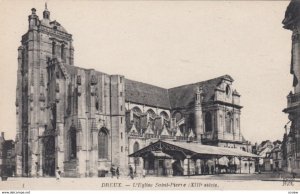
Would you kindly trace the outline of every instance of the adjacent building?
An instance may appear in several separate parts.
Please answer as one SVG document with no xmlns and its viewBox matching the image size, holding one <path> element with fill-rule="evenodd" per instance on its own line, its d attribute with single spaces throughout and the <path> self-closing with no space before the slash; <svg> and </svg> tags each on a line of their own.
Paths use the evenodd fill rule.
<svg viewBox="0 0 300 194">
<path fill-rule="evenodd" d="M 285 13 L 285 17 L 282 23 L 284 28 L 292 31 L 292 38 L 291 59 L 290 72 L 293 76 L 293 83 L 292 85 L 295 90 L 291 91 L 287 97 L 287 107 L 283 111 L 288 114 L 288 117 L 291 122 L 289 133 L 284 136 L 284 140 L 283 151 L 285 155 L 284 158 L 284 169 L 289 172 L 300 173 L 300 1 L 296 0 L 292 0 L 288 6 Z"/>
<path fill-rule="evenodd" d="M 4 133 L 5 132 L 1 132 L 0 141 L 0 176 L 14 176 L 15 174 L 16 165 L 15 160 L 15 142 L 12 140 L 5 140 Z"/>
<path fill-rule="evenodd" d="M 4 175 L 2 174 L 6 173 L 5 170 L 5 162 L 4 151 L 5 153 L 4 148 L 4 144 L 5 140 L 4 138 L 4 134 L 2 131 L 0 138 L 0 175 Z"/>
<path fill-rule="evenodd" d="M 256 154 L 260 156 L 259 160 L 257 160 L 256 169 L 256 171 L 269 171 L 282 170 L 282 155 L 283 157 L 282 150 L 282 142 L 278 140 L 277 140 L 273 142 L 269 140 L 264 140 L 266 141 L 262 141 L 258 146 L 257 143 L 254 147 L 255 153 Z"/>
</svg>

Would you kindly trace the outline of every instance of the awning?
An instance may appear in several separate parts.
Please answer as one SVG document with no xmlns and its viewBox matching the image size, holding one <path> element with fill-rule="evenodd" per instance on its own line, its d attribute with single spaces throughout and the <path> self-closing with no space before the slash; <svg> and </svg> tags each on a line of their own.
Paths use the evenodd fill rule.
<svg viewBox="0 0 300 194">
<path fill-rule="evenodd" d="M 210 157 L 214 156 L 218 157 L 227 156 L 244 157 L 253 158 L 259 158 L 260 156 L 235 148 L 227 148 L 214 146 L 204 145 L 197 143 L 190 142 L 190 143 L 186 142 L 172 141 L 166 141 L 158 140 L 158 141 L 147 146 L 129 155 L 129 157 L 142 157 L 150 153 L 148 152 L 157 151 L 167 152 L 170 156 L 172 151 L 178 151 L 193 158 L 200 158 L 204 156 L 208 156 Z"/>
</svg>

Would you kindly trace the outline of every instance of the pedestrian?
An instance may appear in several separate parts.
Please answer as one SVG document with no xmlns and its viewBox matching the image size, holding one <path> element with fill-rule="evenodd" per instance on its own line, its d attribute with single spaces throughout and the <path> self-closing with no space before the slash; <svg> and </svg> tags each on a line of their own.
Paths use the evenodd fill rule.
<svg viewBox="0 0 300 194">
<path fill-rule="evenodd" d="M 147 177 L 146 176 L 146 171 L 147 170 L 143 169 L 142 174 L 143 178 Z"/>
<path fill-rule="evenodd" d="M 206 163 L 206 171 L 205 169 L 207 175 L 208 173 L 209 175 L 209 169 L 210 169 L 208 165 Z"/>
<path fill-rule="evenodd" d="M 129 175 L 131 179 L 134 179 L 133 169 L 131 165 L 129 165 Z"/>
<path fill-rule="evenodd" d="M 36 176 L 38 179 L 39 176 L 39 172 L 38 174 L 39 169 L 39 165 L 38 162 L 35 162 L 36 168 Z"/>
<path fill-rule="evenodd" d="M 119 170 L 119 166 L 117 166 L 116 173 L 117 179 L 119 179 L 120 174 Z"/>
<path fill-rule="evenodd" d="M 111 177 L 112 179 L 115 175 L 115 169 L 113 164 L 110 169 L 111 175 Z"/>
<path fill-rule="evenodd" d="M 60 178 L 61 172 L 58 166 L 56 169 L 56 180 L 59 180 Z"/>
<path fill-rule="evenodd" d="M 204 165 L 201 165 L 201 174 L 205 174 L 204 167 Z"/>
</svg>

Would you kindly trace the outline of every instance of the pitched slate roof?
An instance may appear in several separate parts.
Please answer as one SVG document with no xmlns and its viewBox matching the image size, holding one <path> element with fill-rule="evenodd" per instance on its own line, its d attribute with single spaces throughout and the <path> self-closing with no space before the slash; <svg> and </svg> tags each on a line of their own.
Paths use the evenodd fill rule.
<svg viewBox="0 0 300 194">
<path fill-rule="evenodd" d="M 127 79 L 125 81 L 125 100 L 128 101 L 140 104 L 142 104 L 169 109 L 172 108 L 176 108 L 185 107 L 191 105 L 194 101 L 194 95 L 196 92 L 197 88 L 201 86 L 203 90 L 204 96 L 204 102 L 209 102 L 207 101 L 213 100 L 215 89 L 220 83 L 224 79 L 228 80 L 233 81 L 232 77 L 228 75 L 224 75 L 210 80 L 194 83 L 168 89 L 163 88 L 148 84 Z"/>
<path fill-rule="evenodd" d="M 222 80 L 223 79 L 227 79 L 233 81 L 233 80 L 229 75 L 225 75 L 209 80 L 181 86 L 169 89 L 169 93 L 170 103 L 172 108 L 176 108 L 185 107 L 191 105 L 194 101 L 195 95 L 194 95 L 196 92 L 198 87 L 202 87 L 204 95 L 204 102 L 209 102 L 207 101 L 213 100 L 216 87 L 219 85 Z"/>
<path fill-rule="evenodd" d="M 125 79 L 125 100 L 131 102 L 148 105 L 151 106 L 163 108 L 170 109 L 170 103 L 169 99 L 168 90 L 163 88 L 148 84 L 131 80 L 127 79 Z"/>
</svg>

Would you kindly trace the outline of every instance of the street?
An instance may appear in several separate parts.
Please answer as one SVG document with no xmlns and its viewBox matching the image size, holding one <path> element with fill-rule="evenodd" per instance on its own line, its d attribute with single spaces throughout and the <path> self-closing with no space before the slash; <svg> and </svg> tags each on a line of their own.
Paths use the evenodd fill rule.
<svg viewBox="0 0 300 194">
<path fill-rule="evenodd" d="M 271 189 L 296 190 L 300 188 L 300 179 L 295 179 L 288 175 L 273 173 L 264 173 L 260 174 L 226 174 L 216 175 L 172 177 L 137 177 L 133 180 L 128 177 L 112 178 L 109 177 L 105 178 L 66 178 L 62 177 L 59 181 L 54 178 L 19 178 L 15 177 L 13 178 L 9 177 L 7 181 L 0 181 L 0 190 L 127 190 L 132 189 L 143 190 L 147 189 L 170 190 L 174 189 L 179 190 L 184 189 L 201 190 L 205 189 L 214 190 L 222 190 L 224 189 L 229 190 L 248 189 L 252 190 L 257 189 Z"/>
</svg>

